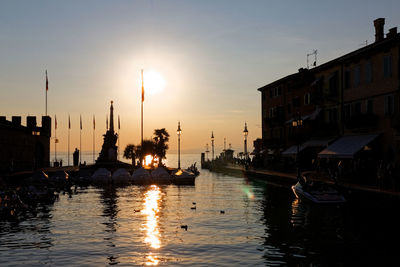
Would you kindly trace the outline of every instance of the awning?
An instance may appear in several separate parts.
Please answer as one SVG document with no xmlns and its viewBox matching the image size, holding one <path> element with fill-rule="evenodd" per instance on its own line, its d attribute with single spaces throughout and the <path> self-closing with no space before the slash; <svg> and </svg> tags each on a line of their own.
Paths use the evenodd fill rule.
<svg viewBox="0 0 400 267">
<path fill-rule="evenodd" d="M 303 144 L 303 146 L 308 147 L 326 147 L 337 137 L 333 137 L 319 138 L 315 137 L 310 139 Z"/>
<path fill-rule="evenodd" d="M 369 135 L 358 135 L 344 136 L 333 143 L 325 149 L 318 154 L 318 158 L 353 158 L 355 154 L 361 150 L 367 145 L 379 136 L 379 134 L 371 134 Z"/>
<path fill-rule="evenodd" d="M 330 137 L 328 138 L 312 138 L 307 141 L 301 145 L 300 144 L 299 151 L 299 152 L 303 150 L 308 147 L 327 147 L 329 143 L 335 139 L 335 137 Z M 282 155 L 287 157 L 291 156 L 295 156 L 297 153 L 297 145 L 295 145 L 290 147 L 283 152 L 282 151 Z"/>
<path fill-rule="evenodd" d="M 297 145 L 294 145 L 290 147 L 289 148 L 282 152 L 282 156 L 288 157 L 295 156 L 297 153 Z M 301 145 L 300 147 L 299 145 L 299 152 L 303 150 L 304 148 L 305 150 L 305 146 Z"/>
</svg>

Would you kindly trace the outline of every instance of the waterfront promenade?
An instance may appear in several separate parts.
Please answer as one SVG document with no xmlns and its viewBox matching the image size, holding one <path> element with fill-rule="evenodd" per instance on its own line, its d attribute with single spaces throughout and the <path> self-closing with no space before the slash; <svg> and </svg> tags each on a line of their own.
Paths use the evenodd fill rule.
<svg viewBox="0 0 400 267">
<path fill-rule="evenodd" d="M 251 168 L 247 170 L 242 166 L 238 165 L 231 164 L 227 164 L 222 170 L 224 169 L 231 172 L 239 172 L 244 173 L 247 178 L 252 179 L 264 180 L 277 186 L 289 187 L 297 182 L 297 172 L 281 172 L 272 170 L 264 169 L 259 169 Z M 338 184 L 340 187 L 344 188 L 349 191 L 358 192 L 370 193 L 378 195 L 384 195 L 394 197 L 400 199 L 400 192 L 387 189 L 380 189 L 374 186 L 364 185 L 357 184 L 346 181 L 339 181 Z M 310 177 L 312 180 L 326 182 L 326 183 L 334 185 L 334 181 L 327 176 L 319 175 L 315 172 L 302 172 L 306 177 Z"/>
</svg>

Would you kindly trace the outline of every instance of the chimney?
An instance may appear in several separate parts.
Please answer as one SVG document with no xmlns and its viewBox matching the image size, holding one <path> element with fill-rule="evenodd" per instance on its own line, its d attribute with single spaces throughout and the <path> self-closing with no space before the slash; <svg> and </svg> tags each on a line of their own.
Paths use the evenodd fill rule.
<svg viewBox="0 0 400 267">
<path fill-rule="evenodd" d="M 387 38 L 392 38 L 396 36 L 397 34 L 397 27 L 395 27 L 390 29 L 389 30 L 389 31 L 386 35 Z"/>
<path fill-rule="evenodd" d="M 384 38 L 384 30 L 385 18 L 379 18 L 374 20 L 375 34 L 375 42 L 378 42 L 383 40 Z"/>
</svg>

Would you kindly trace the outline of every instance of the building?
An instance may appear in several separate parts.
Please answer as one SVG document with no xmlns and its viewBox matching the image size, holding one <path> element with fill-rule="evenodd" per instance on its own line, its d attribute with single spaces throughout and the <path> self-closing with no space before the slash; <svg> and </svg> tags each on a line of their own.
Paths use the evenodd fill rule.
<svg viewBox="0 0 400 267">
<path fill-rule="evenodd" d="M 374 21 L 375 33 L 375 42 L 359 49 L 311 69 L 299 69 L 299 72 L 280 79 L 258 89 L 261 93 L 262 107 L 262 140 L 264 151 L 271 151 L 282 156 L 297 154 L 296 147 L 299 143 L 301 151 L 314 146 L 314 152 L 308 155 L 313 158 L 353 159 L 359 157 L 364 158 L 363 154 L 371 156 L 372 148 L 375 160 L 380 159 L 390 162 L 400 162 L 400 35 L 395 28 L 391 28 L 385 36 L 384 31 L 385 18 L 379 18 Z M 294 127 L 293 121 L 301 118 L 302 123 L 301 127 Z M 348 136 L 351 136 L 351 145 L 349 141 Z"/>
<path fill-rule="evenodd" d="M 42 127 L 37 126 L 36 117 L 34 116 L 28 116 L 26 120 L 26 126 L 21 125 L 21 116 L 13 116 L 11 121 L 8 121 L 5 116 L 0 116 L 0 173 L 3 173 L 12 171 L 33 170 L 39 168 L 48 167 L 50 164 L 50 148 L 51 126 L 51 118 L 48 116 L 42 116 Z"/>
</svg>

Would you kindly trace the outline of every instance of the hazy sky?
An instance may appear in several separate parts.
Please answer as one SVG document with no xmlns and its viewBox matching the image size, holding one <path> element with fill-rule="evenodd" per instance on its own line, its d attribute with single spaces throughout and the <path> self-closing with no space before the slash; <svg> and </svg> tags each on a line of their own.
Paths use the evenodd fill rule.
<svg viewBox="0 0 400 267">
<path fill-rule="evenodd" d="M 92 149 L 92 115 L 96 115 L 96 148 L 100 148 L 105 130 L 105 118 L 109 111 L 110 100 L 114 101 L 115 114 L 121 116 L 121 148 L 128 143 L 140 143 L 140 69 L 157 71 L 165 78 L 165 89 L 157 94 L 146 94 L 144 106 L 144 135 L 149 138 L 155 128 L 166 128 L 171 135 L 170 146 L 172 151 L 177 149 L 176 128 L 180 119 L 183 132 L 181 144 L 182 150 L 197 153 L 203 150 L 213 130 L 216 140 L 216 154 L 222 150 L 224 136 L 236 152 L 243 151 L 243 131 L 245 120 L 248 124 L 250 147 L 255 138 L 261 137 L 261 98 L 257 88 L 296 71 L 301 67 L 306 67 L 306 54 L 318 49 L 318 64 L 323 63 L 361 47 L 367 39 L 370 44 L 374 39 L 373 20 L 379 17 L 386 17 L 385 32 L 390 28 L 400 26 L 400 1 L 231 1 L 88 1 L 39 1 L 0 0 L 0 60 L 1 116 L 22 115 L 24 125 L 27 114 L 40 116 L 45 113 L 45 69 L 49 76 L 48 111 L 50 116 L 57 115 L 58 125 L 59 151 L 67 151 L 67 132 L 68 114 L 72 115 L 71 148 L 79 147 L 79 114 L 83 119 L 82 139 L 84 151 Z"/>
</svg>

